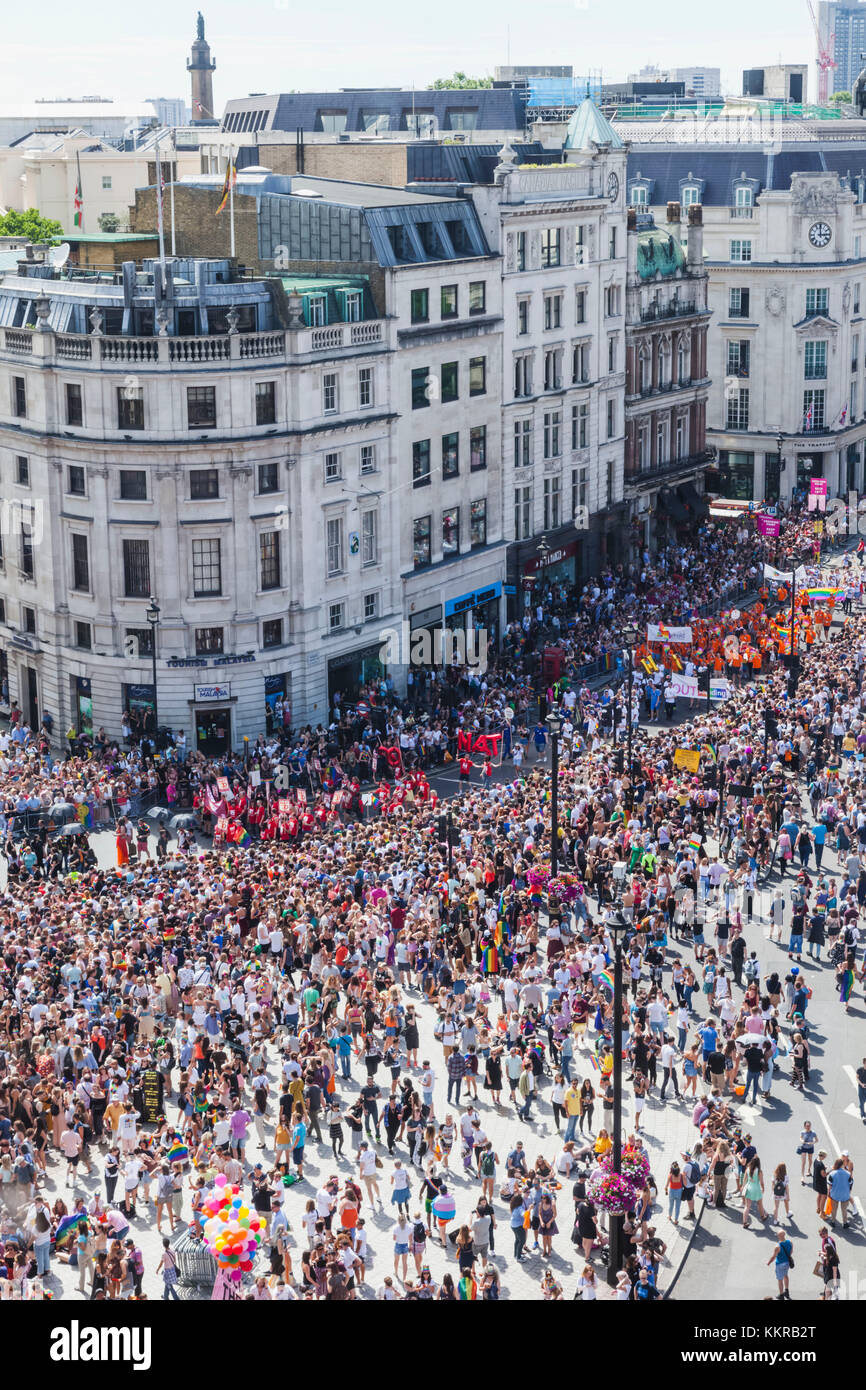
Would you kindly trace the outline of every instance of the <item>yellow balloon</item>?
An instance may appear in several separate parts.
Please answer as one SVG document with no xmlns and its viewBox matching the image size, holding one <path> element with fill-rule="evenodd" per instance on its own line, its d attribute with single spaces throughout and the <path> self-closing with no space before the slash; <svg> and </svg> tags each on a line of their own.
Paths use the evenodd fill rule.
<svg viewBox="0 0 866 1390">
<path fill-rule="evenodd" d="M 249 1209 L 245 1207 L 241 1207 L 238 1211 L 237 1215 L 239 1219 L 241 1219 L 249 1217 Z"/>
</svg>

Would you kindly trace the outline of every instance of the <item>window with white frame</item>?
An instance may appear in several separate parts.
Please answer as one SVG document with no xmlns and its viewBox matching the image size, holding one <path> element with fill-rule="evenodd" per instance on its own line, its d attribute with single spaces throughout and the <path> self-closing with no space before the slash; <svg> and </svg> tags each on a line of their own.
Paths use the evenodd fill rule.
<svg viewBox="0 0 866 1390">
<path fill-rule="evenodd" d="M 561 478 L 554 476 L 545 477 L 543 487 L 543 530 L 556 529 L 560 524 L 561 484 Z"/>
<path fill-rule="evenodd" d="M 582 511 L 588 504 L 588 469 L 584 467 L 572 469 L 572 517 L 577 518 Z"/>
<path fill-rule="evenodd" d="M 577 289 L 575 297 L 575 320 L 576 324 L 582 324 L 586 322 L 587 316 L 587 291 L 584 289 Z"/>
<path fill-rule="evenodd" d="M 544 352 L 544 387 L 545 391 L 562 389 L 562 349 L 551 349 Z"/>
<path fill-rule="evenodd" d="M 532 489 L 530 485 L 523 485 L 515 488 L 514 501 L 514 514 L 515 540 L 526 540 L 532 533 Z"/>
<path fill-rule="evenodd" d="M 740 388 L 732 393 L 727 399 L 727 411 L 726 428 L 733 430 L 746 430 L 749 426 L 749 401 L 750 393 L 748 389 Z"/>
<path fill-rule="evenodd" d="M 514 420 L 514 464 L 515 468 L 529 466 L 532 462 L 532 418 Z"/>
<path fill-rule="evenodd" d="M 371 566 L 378 563 L 378 513 L 376 508 L 363 512 L 362 519 L 361 550 L 362 566 Z"/>
<path fill-rule="evenodd" d="M 321 327 L 326 325 L 327 319 L 326 297 L 323 295 L 317 295 L 313 296 L 309 296 L 307 301 L 308 307 L 308 312 L 309 326 L 314 327 Z"/>
<path fill-rule="evenodd" d="M 586 341 L 574 345 L 572 351 L 572 384 L 581 384 L 588 383 L 590 379 L 591 343 Z"/>
<path fill-rule="evenodd" d="M 676 422 L 676 460 L 682 460 L 688 457 L 689 445 L 689 421 L 687 415 L 678 415 Z"/>
<path fill-rule="evenodd" d="M 326 571 L 328 578 L 341 574 L 344 570 L 344 550 L 343 521 L 341 517 L 327 518 L 326 527 Z"/>
<path fill-rule="evenodd" d="M 543 311 L 544 330 L 559 329 L 562 325 L 562 293 L 551 293 L 545 295 L 543 301 Z"/>
<path fill-rule="evenodd" d="M 608 338 L 608 372 L 613 374 L 616 370 L 616 361 L 617 339 L 613 337 Z"/>
<path fill-rule="evenodd" d="M 804 404 L 803 408 L 804 432 L 812 432 L 821 430 L 825 428 L 825 391 L 821 389 L 811 389 L 804 392 Z"/>
<path fill-rule="evenodd" d="M 327 484 L 342 479 L 342 454 L 338 451 L 328 452 L 324 455 L 324 479 Z"/>
<path fill-rule="evenodd" d="M 732 239 L 730 243 L 730 261 L 737 263 L 751 262 L 752 258 L 752 241 L 747 239 Z"/>
<path fill-rule="evenodd" d="M 657 424 L 656 445 L 656 461 L 659 466 L 668 462 L 668 425 L 666 420 L 659 420 Z"/>
<path fill-rule="evenodd" d="M 327 414 L 334 413 L 338 410 L 338 378 L 336 373 L 325 373 L 323 377 L 323 412 Z"/>
<path fill-rule="evenodd" d="M 651 349 L 648 343 L 642 341 L 638 353 L 638 388 L 640 392 L 648 391 L 651 387 L 652 375 L 652 356 Z"/>
<path fill-rule="evenodd" d="M 616 404 L 613 399 L 609 399 L 607 403 L 607 439 L 615 438 L 616 432 Z"/>
<path fill-rule="evenodd" d="M 544 412 L 543 425 L 543 456 L 545 460 L 561 457 L 561 425 L 562 415 L 561 410 Z"/>
<path fill-rule="evenodd" d="M 685 336 L 681 336 L 679 342 L 677 352 L 677 377 L 679 385 L 686 385 L 690 378 L 690 350 L 689 345 Z"/>
<path fill-rule="evenodd" d="M 362 304 L 362 294 L 359 292 L 349 292 L 344 295 L 344 318 L 346 322 L 359 322 L 361 318 Z"/>
<path fill-rule="evenodd" d="M 345 627 L 345 606 L 343 602 L 329 603 L 328 610 L 328 622 L 329 632 L 335 632 L 339 631 Z"/>
<path fill-rule="evenodd" d="M 649 430 L 646 425 L 642 425 L 637 429 L 636 444 L 636 461 L 637 469 L 640 471 L 649 466 L 650 459 L 649 438 Z"/>
<path fill-rule="evenodd" d="M 365 621 L 369 621 L 377 617 L 379 612 L 379 596 L 377 592 L 364 594 L 364 617 Z"/>
<path fill-rule="evenodd" d="M 588 403 L 580 403 L 572 406 L 571 420 L 572 424 L 572 449 L 576 450 L 588 448 L 588 436 L 589 408 Z"/>
<path fill-rule="evenodd" d="M 514 396 L 518 398 L 532 395 L 532 354 L 526 353 L 514 357 Z"/>
<path fill-rule="evenodd" d="M 818 340 L 816 341 L 807 341 L 804 346 L 804 374 L 807 379 L 825 379 L 827 375 L 827 340 Z"/>
<path fill-rule="evenodd" d="M 683 187 L 681 195 L 681 207 L 687 208 L 700 202 L 700 188 L 696 185 L 687 185 Z"/>
<path fill-rule="evenodd" d="M 358 379 L 359 408 L 369 408 L 374 404 L 373 371 L 372 367 L 359 368 Z"/>
<path fill-rule="evenodd" d="M 376 445 L 361 445 L 360 452 L 360 472 L 362 475 L 375 473 L 377 470 Z"/>
<path fill-rule="evenodd" d="M 639 207 L 644 207 L 648 206 L 649 200 L 649 191 L 647 186 L 643 185 L 635 185 L 631 188 L 630 195 L 630 202 L 632 206 Z"/>
</svg>

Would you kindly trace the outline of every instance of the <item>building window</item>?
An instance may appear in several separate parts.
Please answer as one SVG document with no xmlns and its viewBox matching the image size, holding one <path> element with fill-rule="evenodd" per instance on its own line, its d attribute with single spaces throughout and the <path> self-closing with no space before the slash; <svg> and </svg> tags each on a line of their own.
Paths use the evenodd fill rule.
<svg viewBox="0 0 866 1390">
<path fill-rule="evenodd" d="M 518 398 L 532 395 L 532 354 L 523 354 L 514 358 L 514 396 Z"/>
<path fill-rule="evenodd" d="M 575 320 L 577 324 L 582 324 L 586 322 L 587 312 L 587 293 L 585 289 L 576 290 L 576 295 Z"/>
<path fill-rule="evenodd" d="M 482 356 L 470 359 L 469 366 L 469 393 L 471 397 L 486 393 L 486 357 Z"/>
<path fill-rule="evenodd" d="M 379 596 L 377 592 L 364 594 L 364 617 L 365 621 L 369 621 L 378 617 L 379 607 Z"/>
<path fill-rule="evenodd" d="M 642 470 L 648 463 L 650 458 L 649 441 L 649 431 L 647 426 L 642 426 L 638 429 L 637 436 L 637 457 L 636 461 L 638 470 Z"/>
<path fill-rule="evenodd" d="M 683 208 L 687 208 L 700 202 L 700 190 L 698 186 L 692 185 L 688 185 L 682 189 L 680 202 Z"/>
<path fill-rule="evenodd" d="M 31 607 L 22 605 L 22 611 L 23 627 L 25 632 L 31 635 L 36 635 L 36 611 Z"/>
<path fill-rule="evenodd" d="M 415 571 L 431 564 L 431 515 L 426 515 L 413 520 L 413 563 Z"/>
<path fill-rule="evenodd" d="M 66 412 L 66 424 L 70 426 L 83 426 L 83 398 L 81 385 L 76 383 L 66 383 L 65 388 Z"/>
<path fill-rule="evenodd" d="M 517 332 L 519 336 L 525 336 L 529 331 L 529 323 L 530 299 L 521 299 L 517 301 Z"/>
<path fill-rule="evenodd" d="M 149 626 L 145 628 L 125 628 L 125 640 L 133 639 L 137 645 L 133 650 L 133 659 L 140 657 L 153 657 L 153 628 Z"/>
<path fill-rule="evenodd" d="M 279 492 L 279 464 L 275 461 L 258 465 L 257 473 L 258 485 L 258 493 L 261 495 Z"/>
<path fill-rule="evenodd" d="M 344 570 L 343 518 L 331 518 L 327 520 L 326 529 L 327 561 L 327 576 L 331 577 L 341 574 Z"/>
<path fill-rule="evenodd" d="M 560 265 L 560 228 L 546 228 L 541 230 L 541 265 L 543 269 Z"/>
<path fill-rule="evenodd" d="M 345 607 L 343 602 L 337 602 L 329 605 L 328 612 L 328 622 L 329 632 L 333 633 L 342 630 L 345 625 Z"/>
<path fill-rule="evenodd" d="M 16 456 L 16 481 L 19 486 L 30 488 L 30 471 L 29 460 L 27 456 Z"/>
<path fill-rule="evenodd" d="M 572 449 L 585 449 L 588 445 L 588 404 L 584 403 L 572 406 Z"/>
<path fill-rule="evenodd" d="M 72 534 L 72 589 L 79 592 L 90 592 L 89 568 L 88 539 L 84 534 Z"/>
<path fill-rule="evenodd" d="M 431 460 L 430 439 L 413 442 L 413 484 L 415 488 L 429 485 L 431 480 Z"/>
<path fill-rule="evenodd" d="M 469 311 L 470 315 L 476 314 L 483 314 L 486 310 L 486 282 L 469 282 Z"/>
<path fill-rule="evenodd" d="M 359 292 L 346 292 L 343 296 L 343 317 L 345 322 L 349 323 L 360 322 L 362 313 L 362 294 Z"/>
<path fill-rule="evenodd" d="M 560 329 L 562 322 L 562 295 L 558 293 L 545 295 L 543 301 L 544 330 Z"/>
<path fill-rule="evenodd" d="M 219 538 L 209 538 L 192 540 L 193 592 L 195 597 L 205 597 L 221 595 L 221 543 Z"/>
<path fill-rule="evenodd" d="M 453 507 L 442 511 L 442 552 L 444 558 L 459 554 L 460 544 L 460 507 Z"/>
<path fill-rule="evenodd" d="M 572 352 L 572 384 L 587 384 L 590 379 L 590 343 L 586 342 L 574 345 Z"/>
<path fill-rule="evenodd" d="M 214 654 L 224 654 L 224 629 L 220 627 L 195 628 L 195 648 L 197 656 L 206 656 Z"/>
<path fill-rule="evenodd" d="M 323 377 L 322 391 L 323 395 L 323 413 L 328 414 L 337 412 L 338 406 L 338 379 L 336 373 L 325 373 Z"/>
<path fill-rule="evenodd" d="M 112 189 L 112 175 L 102 175 L 102 189 L 107 191 Z"/>
<path fill-rule="evenodd" d="M 524 271 L 526 268 L 526 235 L 525 231 L 517 232 L 515 245 L 516 253 L 516 267 L 517 271 Z"/>
<path fill-rule="evenodd" d="M 145 539 L 124 539 L 122 543 L 123 550 L 124 592 L 125 597 L 140 597 L 149 598 L 151 593 L 151 583 L 149 557 L 149 542 Z"/>
<path fill-rule="evenodd" d="M 12 377 L 12 388 L 13 414 L 19 418 L 25 418 L 27 413 L 26 386 L 25 378 L 16 375 Z"/>
<path fill-rule="evenodd" d="M 588 496 L 587 467 L 583 467 L 572 470 L 572 518 L 576 520 L 580 517 L 587 506 Z"/>
<path fill-rule="evenodd" d="M 753 205 L 753 191 L 751 187 L 745 186 L 740 186 L 735 189 L 735 206 L 738 208 L 751 208 Z"/>
<path fill-rule="evenodd" d="M 378 513 L 374 508 L 363 513 L 362 518 L 361 551 L 362 566 L 372 566 L 378 564 Z"/>
<path fill-rule="evenodd" d="M 735 239 L 730 242 L 730 261 L 740 263 L 751 262 L 752 258 L 752 240 Z"/>
<path fill-rule="evenodd" d="M 853 313 L 856 315 L 860 313 L 861 291 L 861 287 L 859 282 L 857 282 L 854 287 L 853 300 Z"/>
<path fill-rule="evenodd" d="M 137 470 L 120 470 L 119 477 L 120 496 L 121 500 L 147 500 L 147 470 Z"/>
<path fill-rule="evenodd" d="M 546 460 L 561 457 L 561 410 L 545 412 L 543 419 L 543 456 Z"/>
<path fill-rule="evenodd" d="M 20 569 L 22 577 L 31 581 L 35 580 L 35 571 L 33 537 L 33 507 L 30 503 L 22 505 L 19 524 L 20 528 Z"/>
<path fill-rule="evenodd" d="M 255 412 L 257 425 L 270 425 L 276 422 L 276 387 L 274 382 L 261 382 L 255 384 Z"/>
<path fill-rule="evenodd" d="M 192 469 L 190 475 L 190 500 L 212 500 L 219 498 L 219 474 L 217 469 Z"/>
<path fill-rule="evenodd" d="M 216 427 L 216 412 L 215 387 L 187 387 L 187 398 L 188 428 L 208 429 Z"/>
<path fill-rule="evenodd" d="M 360 473 L 363 475 L 375 473 L 377 471 L 376 456 L 376 445 L 365 445 L 360 447 Z"/>
<path fill-rule="evenodd" d="M 359 408 L 368 408 L 374 404 L 373 381 L 373 369 L 370 367 L 360 368 L 358 374 L 358 386 Z"/>
<path fill-rule="evenodd" d="M 575 265 L 583 265 L 587 263 L 588 255 L 586 228 L 586 224 L 577 224 L 575 228 Z"/>
<path fill-rule="evenodd" d="M 259 533 L 259 543 L 261 582 L 261 591 L 281 588 L 281 563 L 280 534 L 277 530 Z"/>
<path fill-rule="evenodd" d="M 337 450 L 336 452 L 329 452 L 324 455 L 324 479 L 325 483 L 331 483 L 342 479 L 342 454 Z"/>
<path fill-rule="evenodd" d="M 749 428 L 749 390 L 740 388 L 727 398 L 727 416 L 726 427 L 731 430 L 745 430 Z"/>
<path fill-rule="evenodd" d="M 75 643 L 76 647 L 86 650 L 90 650 L 92 645 L 91 634 L 91 624 L 81 621 L 76 621 L 75 626 Z"/>
<path fill-rule="evenodd" d="M 458 362 L 442 363 L 441 372 L 441 399 L 443 403 L 456 401 L 458 397 Z"/>
<path fill-rule="evenodd" d="M 412 323 L 426 323 L 429 319 L 429 290 L 425 288 L 410 291 L 410 314 Z"/>
<path fill-rule="evenodd" d="M 487 544 L 487 503 L 486 498 L 470 502 L 470 544 L 472 549 L 481 548 Z"/>
<path fill-rule="evenodd" d="M 828 313 L 829 299 L 829 290 L 825 288 L 806 289 L 806 316 L 813 316 Z"/>
<path fill-rule="evenodd" d="M 615 338 L 608 338 L 608 373 L 614 373 L 616 369 L 616 349 L 617 343 Z"/>
<path fill-rule="evenodd" d="M 689 427 L 688 416 L 678 416 L 676 423 L 676 460 L 682 460 L 688 457 L 689 439 Z"/>
<path fill-rule="evenodd" d="M 805 359 L 804 374 L 806 379 L 825 379 L 827 375 L 827 341 L 809 341 L 805 343 L 804 355 Z"/>
<path fill-rule="evenodd" d="M 440 314 L 442 320 L 458 317 L 458 285 L 442 285 L 440 295 Z"/>
<path fill-rule="evenodd" d="M 729 318 L 749 318 L 750 306 L 750 292 L 748 288 L 738 287 L 732 287 L 729 291 Z"/>
<path fill-rule="evenodd" d="M 606 465 L 606 497 L 608 506 L 612 505 L 616 500 L 615 491 L 615 461 L 609 458 Z"/>
<path fill-rule="evenodd" d="M 804 390 L 804 417 L 803 426 L 804 432 L 822 431 L 825 427 L 825 391 L 821 389 Z"/>
<path fill-rule="evenodd" d="M 544 478 L 543 503 L 543 527 L 545 531 L 557 528 L 560 524 L 561 481 L 558 475 Z"/>
<path fill-rule="evenodd" d="M 308 323 L 310 327 L 322 327 L 327 325 L 327 300 L 325 295 L 309 295 L 306 300 L 307 305 Z"/>
<path fill-rule="evenodd" d="M 559 390 L 562 386 L 561 368 L 562 364 L 562 349 L 551 349 L 544 352 L 544 391 Z"/>
<path fill-rule="evenodd" d="M 531 465 L 532 459 L 532 419 L 523 419 L 514 421 L 514 468 L 525 467 Z"/>
<path fill-rule="evenodd" d="M 424 368 L 413 369 L 411 375 L 411 394 L 412 408 L 416 409 L 429 406 L 430 402 L 429 384 L 431 380 L 429 368 Z"/>
<path fill-rule="evenodd" d="M 520 540 L 526 540 L 532 533 L 532 490 L 529 484 L 515 488 L 514 499 L 514 519 L 515 539 Z"/>
<path fill-rule="evenodd" d="M 73 465 L 67 466 L 67 492 L 71 495 L 82 496 L 86 496 L 85 475 L 85 470 L 83 466 Z"/>
<path fill-rule="evenodd" d="M 639 207 L 644 207 L 648 206 L 649 200 L 649 191 L 647 187 L 642 185 L 637 185 L 632 187 L 630 194 L 630 201 L 632 206 Z"/>
<path fill-rule="evenodd" d="M 459 432 L 452 432 L 442 436 L 441 444 L 442 454 L 442 476 L 444 480 L 459 476 Z"/>
<path fill-rule="evenodd" d="M 487 464 L 486 454 L 487 432 L 486 425 L 470 427 L 470 471 L 475 472 L 486 468 Z"/>
<path fill-rule="evenodd" d="M 681 338 L 679 343 L 677 352 L 678 370 L 678 382 L 680 386 L 688 385 L 690 380 L 690 350 L 685 338 Z"/>
<path fill-rule="evenodd" d="M 668 426 L 666 420 L 659 420 L 657 424 L 656 457 L 657 465 L 661 466 L 668 462 Z"/>
<path fill-rule="evenodd" d="M 608 400 L 607 405 L 607 439 L 615 438 L 616 430 L 616 405 L 614 400 Z"/>
<path fill-rule="evenodd" d="M 609 239 L 609 259 L 614 260 L 617 258 L 618 250 L 618 230 L 616 225 L 610 226 Z"/>
<path fill-rule="evenodd" d="M 262 644 L 263 648 L 270 648 L 282 645 L 283 637 L 283 622 L 281 618 L 276 618 L 263 621 L 262 628 Z"/>
<path fill-rule="evenodd" d="M 748 340 L 734 340 L 727 343 L 727 375 L 744 378 L 748 378 L 750 371 L 750 344 Z"/>
<path fill-rule="evenodd" d="M 122 431 L 144 430 L 144 413 L 143 392 L 142 388 L 125 386 L 117 388 L 118 416 L 118 429 Z"/>
<path fill-rule="evenodd" d="M 605 317 L 613 317 L 618 316 L 620 311 L 619 304 L 619 297 L 620 291 L 619 286 L 613 285 L 605 288 L 604 293 L 604 313 Z"/>
</svg>

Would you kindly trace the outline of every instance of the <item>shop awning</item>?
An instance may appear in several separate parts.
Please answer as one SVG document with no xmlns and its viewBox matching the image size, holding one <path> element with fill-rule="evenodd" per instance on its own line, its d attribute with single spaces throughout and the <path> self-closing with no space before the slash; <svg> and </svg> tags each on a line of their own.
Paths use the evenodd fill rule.
<svg viewBox="0 0 866 1390">
<path fill-rule="evenodd" d="M 674 492 L 668 489 L 661 489 L 658 495 L 658 509 L 670 516 L 676 523 L 686 523 L 690 520 L 688 512 Z"/>
<path fill-rule="evenodd" d="M 687 481 L 677 488 L 677 492 L 680 499 L 692 516 L 696 518 L 705 518 L 709 513 L 709 504 L 706 498 L 695 489 L 693 482 Z"/>
</svg>

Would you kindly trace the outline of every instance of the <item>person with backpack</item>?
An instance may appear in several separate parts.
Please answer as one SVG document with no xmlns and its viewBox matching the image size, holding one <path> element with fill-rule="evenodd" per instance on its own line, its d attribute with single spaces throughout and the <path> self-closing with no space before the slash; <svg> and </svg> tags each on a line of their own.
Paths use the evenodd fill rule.
<svg viewBox="0 0 866 1390">
<path fill-rule="evenodd" d="M 774 1273 L 778 1283 L 779 1291 L 775 1301 L 790 1301 L 789 1282 L 789 1271 L 794 1268 L 793 1247 L 792 1243 L 783 1230 L 777 1230 L 777 1244 L 767 1263 L 768 1266 L 774 1263 L 775 1267 Z"/>
<path fill-rule="evenodd" d="M 494 1152 L 492 1144 L 488 1141 L 482 1149 L 479 1160 L 479 1175 L 482 1181 L 482 1193 L 489 1201 L 493 1201 L 496 1170 L 499 1160 L 498 1155 Z"/>
<path fill-rule="evenodd" d="M 126 1260 L 128 1271 L 132 1280 L 134 1294 L 137 1299 L 142 1297 L 142 1283 L 144 1272 L 144 1261 L 142 1253 L 133 1239 L 127 1239 L 125 1243 L 126 1247 Z"/>
<path fill-rule="evenodd" d="M 51 1211 L 47 1203 L 41 1198 L 37 1196 L 28 1213 L 28 1222 L 34 1236 L 33 1243 L 37 1266 L 37 1277 L 41 1278 L 50 1273 L 51 1231 Z"/>
</svg>

